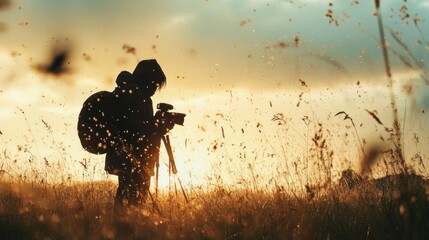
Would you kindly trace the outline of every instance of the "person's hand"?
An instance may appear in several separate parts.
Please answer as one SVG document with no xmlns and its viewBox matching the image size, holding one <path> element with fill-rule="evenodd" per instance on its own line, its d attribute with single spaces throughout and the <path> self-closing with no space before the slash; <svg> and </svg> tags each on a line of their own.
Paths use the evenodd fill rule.
<svg viewBox="0 0 429 240">
<path fill-rule="evenodd" d="M 156 133 L 160 135 L 164 135 L 170 131 L 174 126 L 175 125 L 171 118 L 171 114 L 170 116 L 169 113 L 159 111 L 155 113 L 154 120 L 155 129 Z"/>
</svg>

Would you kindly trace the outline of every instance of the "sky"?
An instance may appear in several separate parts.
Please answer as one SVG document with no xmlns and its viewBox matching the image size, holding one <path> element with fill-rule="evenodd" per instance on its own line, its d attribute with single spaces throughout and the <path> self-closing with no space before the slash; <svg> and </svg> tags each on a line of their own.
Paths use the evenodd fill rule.
<svg viewBox="0 0 429 240">
<path fill-rule="evenodd" d="M 273 172 L 310 157 L 303 149 L 311 148 L 311 136 L 319 121 L 331 135 L 338 169 L 349 167 L 359 168 L 359 147 L 357 139 L 379 139 L 384 131 L 365 110 L 375 112 L 388 126 L 391 122 L 389 91 L 381 47 L 374 1 L 345 0 L 250 0 L 244 1 L 222 0 L 187 0 L 151 1 L 88 0 L 62 1 L 0 0 L 0 128 L 4 155 L 0 167 L 13 177 L 33 170 L 37 164 L 39 170 L 57 164 L 62 166 L 62 176 L 103 178 L 103 156 L 88 155 L 79 145 L 75 126 L 82 103 L 93 92 L 114 89 L 117 74 L 122 70 L 132 71 L 139 60 L 156 58 L 167 75 L 167 87 L 154 96 L 154 102 L 169 102 L 175 106 L 175 111 L 187 113 L 185 126 L 177 126 L 171 133 L 179 164 L 188 182 L 200 183 L 216 174 L 224 176 L 238 172 L 248 178 L 254 164 L 265 170 L 258 175 L 273 175 Z M 429 0 L 382 0 L 380 8 L 389 50 L 389 62 L 393 73 L 394 89 L 408 155 L 413 156 L 418 150 L 414 133 L 418 133 L 420 142 L 428 141 L 426 107 L 429 103 L 427 64 L 429 57 L 429 23 L 426 17 L 429 6 Z M 55 75 L 46 70 L 55 57 L 62 54 L 66 57 L 63 65 Z M 343 110 L 355 119 L 360 135 L 356 136 L 350 123 L 334 115 Z M 283 114 L 288 123 L 281 126 L 271 119 L 278 114 Z M 12 164 L 17 159 L 19 168 Z M 50 182 L 57 178 L 52 174 Z"/>
</svg>

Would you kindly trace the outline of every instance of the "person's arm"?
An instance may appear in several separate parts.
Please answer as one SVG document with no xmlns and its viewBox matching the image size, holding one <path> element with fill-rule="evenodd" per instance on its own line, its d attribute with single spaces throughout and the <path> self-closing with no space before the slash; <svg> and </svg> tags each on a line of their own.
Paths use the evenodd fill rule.
<svg viewBox="0 0 429 240">
<path fill-rule="evenodd" d="M 143 152 L 144 165 L 143 167 L 146 172 L 150 175 L 154 175 L 154 168 L 155 164 L 159 159 L 159 153 L 161 145 L 161 141 L 162 137 L 166 132 L 162 131 L 162 129 L 155 117 L 153 113 L 152 101 L 149 97 L 143 100 L 140 110 L 142 127 L 141 130 L 141 143 L 144 147 Z"/>
</svg>

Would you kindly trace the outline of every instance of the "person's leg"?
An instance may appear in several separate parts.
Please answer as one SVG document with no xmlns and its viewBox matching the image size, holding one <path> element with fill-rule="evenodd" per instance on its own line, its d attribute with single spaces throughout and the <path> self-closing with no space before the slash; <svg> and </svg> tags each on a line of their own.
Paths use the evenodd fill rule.
<svg viewBox="0 0 429 240">
<path fill-rule="evenodd" d="M 131 178 L 132 186 L 130 189 L 130 196 L 129 201 L 130 205 L 138 206 L 144 204 L 149 192 L 150 184 L 150 176 L 147 174 L 143 173 L 140 171 L 136 171 L 131 174 Z"/>
<path fill-rule="evenodd" d="M 138 183 L 136 176 L 137 175 L 136 172 L 132 172 L 130 175 L 129 195 L 129 205 L 131 205 L 136 206 L 138 203 L 137 185 Z"/>
<path fill-rule="evenodd" d="M 127 204 L 128 206 L 127 199 L 129 202 L 130 194 L 130 190 L 131 180 L 130 173 L 124 172 L 125 171 L 118 173 L 118 186 L 116 194 L 114 208 L 115 212 L 123 212 L 126 208 Z"/>
<path fill-rule="evenodd" d="M 149 176 L 146 172 L 142 171 L 139 175 L 139 185 L 138 183 L 139 189 L 138 187 L 139 197 L 141 202 L 143 205 L 146 201 L 149 194 L 150 188 L 150 174 Z"/>
</svg>

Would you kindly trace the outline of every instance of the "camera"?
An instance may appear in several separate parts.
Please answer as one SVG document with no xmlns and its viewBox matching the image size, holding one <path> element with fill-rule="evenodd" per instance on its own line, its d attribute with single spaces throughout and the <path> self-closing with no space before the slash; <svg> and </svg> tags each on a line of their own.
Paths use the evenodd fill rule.
<svg viewBox="0 0 429 240">
<path fill-rule="evenodd" d="M 161 117 L 167 121 L 171 122 L 177 125 L 182 125 L 182 127 L 184 123 L 184 119 L 186 115 L 187 114 L 175 112 L 168 112 L 173 109 L 173 105 L 165 103 L 160 103 L 158 104 L 157 105 L 158 113 L 156 114 L 160 114 Z"/>
</svg>

